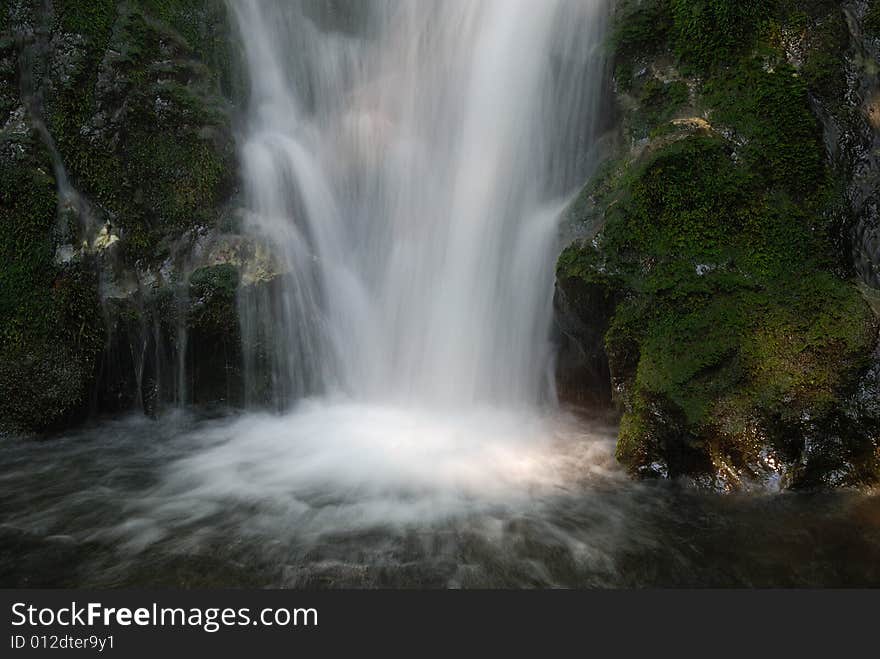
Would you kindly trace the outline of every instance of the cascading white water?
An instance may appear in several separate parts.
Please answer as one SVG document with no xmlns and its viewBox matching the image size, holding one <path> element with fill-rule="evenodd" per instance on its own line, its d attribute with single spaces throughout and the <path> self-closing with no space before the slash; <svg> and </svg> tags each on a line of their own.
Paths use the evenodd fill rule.
<svg viewBox="0 0 880 659">
<path fill-rule="evenodd" d="M 537 492 L 555 492 L 566 479 L 584 477 L 583 455 L 597 445 L 607 457 L 607 441 L 583 442 L 584 434 L 554 413 L 549 338 L 555 236 L 560 212 L 590 170 L 588 148 L 595 129 L 603 66 L 600 46 L 607 0 L 339 1 L 229 0 L 240 31 L 251 87 L 240 144 L 250 233 L 270 249 L 280 275 L 267 285 L 244 287 L 240 299 L 243 335 L 254 375 L 249 389 L 257 401 L 268 386 L 284 415 L 254 413 L 193 439 L 199 451 L 170 466 L 157 501 L 184 497 L 188 519 L 211 515 L 220 501 L 243 499 L 283 507 L 286 523 L 300 528 L 341 530 L 380 523 L 423 521 L 486 505 L 524 501 Z M 179 514 L 179 508 L 164 506 L 154 515 Z M 272 377 L 256 384 L 267 369 Z"/>
<path fill-rule="evenodd" d="M 275 295 L 243 296 L 242 315 L 249 344 L 268 346 L 274 389 L 282 404 L 304 395 L 340 392 L 354 399 L 458 408 L 481 404 L 532 406 L 551 395 L 548 335 L 556 222 L 565 196 L 585 176 L 584 143 L 592 134 L 602 70 L 600 47 L 606 0 L 336 1 L 236 0 L 230 3 L 241 33 L 252 88 L 242 149 L 246 194 L 252 210 L 250 229 L 270 245 L 286 275 Z"/>
</svg>

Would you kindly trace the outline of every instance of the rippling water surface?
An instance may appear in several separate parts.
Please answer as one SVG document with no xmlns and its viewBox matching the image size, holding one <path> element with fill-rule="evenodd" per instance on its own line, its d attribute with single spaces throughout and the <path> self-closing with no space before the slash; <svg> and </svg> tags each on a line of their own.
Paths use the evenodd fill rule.
<svg viewBox="0 0 880 659">
<path fill-rule="evenodd" d="M 176 414 L 155 422 L 144 418 L 114 420 L 43 442 L 7 438 L 0 443 L 0 583 L 4 586 L 253 586 L 319 588 L 350 587 L 575 587 L 710 586 L 880 586 L 880 497 L 856 493 L 717 496 L 669 483 L 633 483 L 613 461 L 614 429 L 591 423 L 592 431 L 565 415 L 543 418 L 482 409 L 462 418 L 424 411 L 324 402 L 306 403 L 287 416 L 253 415 L 208 419 Z"/>
</svg>

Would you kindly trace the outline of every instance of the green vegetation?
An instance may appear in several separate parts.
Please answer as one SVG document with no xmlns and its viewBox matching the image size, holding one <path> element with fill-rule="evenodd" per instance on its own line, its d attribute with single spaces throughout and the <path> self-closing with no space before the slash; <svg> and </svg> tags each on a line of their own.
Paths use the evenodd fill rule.
<svg viewBox="0 0 880 659">
<path fill-rule="evenodd" d="M 48 101 L 48 123 L 76 186 L 98 203 L 115 219 L 125 238 L 124 245 L 131 258 L 152 259 L 163 256 L 155 250 L 170 237 L 216 221 L 217 209 L 232 183 L 232 152 L 225 113 L 217 93 L 219 82 L 203 63 L 194 59 L 192 47 L 185 34 L 215 58 L 220 58 L 218 36 L 199 33 L 196 9 L 212 4 L 209 0 L 178 2 L 147 0 L 137 5 L 107 1 L 66 3 L 57 18 L 61 28 L 85 35 L 83 60 L 65 86 Z"/>
<path fill-rule="evenodd" d="M 80 253 L 63 264 L 55 261 L 56 248 L 63 244 L 80 245 L 85 238 L 76 209 L 59 209 L 51 158 L 36 127 L 42 118 L 59 152 L 73 186 L 93 203 L 99 223 L 108 220 L 122 239 L 118 244 L 122 260 L 149 266 L 165 258 L 170 244 L 190 232 L 215 225 L 233 185 L 233 155 L 227 115 L 220 91 L 229 81 L 228 45 L 222 0 L 72 0 L 53 3 L 55 13 L 47 13 L 41 3 L 20 3 L 14 19 L 47 28 L 54 47 L 49 53 L 33 47 L 34 31 L 26 31 L 16 40 L 0 36 L 0 114 L 0 199 L 0 417 L 7 428 L 41 430 L 74 420 L 87 408 L 105 338 L 104 316 L 99 305 L 96 257 Z M 10 112 L 23 110 L 21 84 L 27 82 L 40 92 L 41 105 L 11 118 Z M 0 20 L 5 27 L 12 15 L 4 8 Z"/>
<path fill-rule="evenodd" d="M 664 82 L 652 77 L 641 86 L 639 93 L 639 111 L 635 114 L 630 129 L 631 135 L 636 138 L 647 137 L 651 131 L 671 120 L 683 105 L 689 101 L 689 91 L 687 86 L 683 81 L 679 80 Z"/>
<path fill-rule="evenodd" d="M 238 320 L 236 310 L 236 294 L 239 283 L 239 269 L 229 263 L 220 265 L 201 268 L 192 273 L 190 280 L 190 298 L 192 302 L 192 311 L 189 321 L 189 325 L 207 330 L 211 329 L 231 336 L 238 332 Z"/>
<path fill-rule="evenodd" d="M 842 104 L 846 83 L 843 63 L 849 46 L 849 32 L 845 15 L 833 2 L 825 2 L 813 7 L 817 15 L 791 13 L 790 20 L 798 22 L 806 41 L 806 57 L 800 72 L 809 88 L 828 105 L 834 107 Z"/>
<path fill-rule="evenodd" d="M 588 190 L 599 214 L 599 232 L 593 244 L 577 243 L 564 252 L 558 263 L 558 281 L 572 277 L 617 288 L 618 304 L 606 335 L 606 350 L 623 412 L 617 455 L 635 472 L 729 479 L 758 477 L 768 455 L 802 466 L 791 477 L 792 485 L 815 485 L 821 469 L 849 470 L 852 482 L 880 477 L 875 447 L 844 418 L 843 405 L 868 365 L 877 330 L 876 318 L 855 285 L 835 274 L 834 210 L 843 205 L 835 173 L 826 164 L 819 125 L 810 108 L 809 92 L 829 102 L 842 94 L 843 55 L 847 42 L 840 6 L 833 3 L 746 2 L 729 0 L 648 0 L 622 4 L 614 37 L 617 83 L 635 102 L 625 116 L 632 137 L 652 136 L 647 147 L 620 161 Z M 782 49 L 782 35 L 801 35 L 806 58 L 800 71 L 788 64 Z M 673 125 L 668 121 L 688 103 L 688 84 L 695 90 L 698 119 Z M 826 433 L 837 433 L 836 449 L 804 457 L 804 442 L 830 445 Z M 646 65 L 646 58 L 659 63 L 667 83 Z"/>
<path fill-rule="evenodd" d="M 612 46 L 615 54 L 620 62 L 639 57 L 651 57 L 666 48 L 673 24 L 669 0 L 622 0 L 617 7 L 617 16 L 612 33 Z"/>
<path fill-rule="evenodd" d="M 0 419 L 13 426 L 39 429 L 52 426 L 77 413 L 85 403 L 88 387 L 103 340 L 103 329 L 97 309 L 97 282 L 94 272 L 87 262 L 58 267 L 54 262 L 53 228 L 55 224 L 57 199 L 48 157 L 30 135 L 30 140 L 16 144 L 25 155 L 17 159 L 0 157 L 0 256 L 3 266 L 0 271 Z M 0 150 L 5 151 L 13 146 L 5 135 L 0 141 Z"/>
<path fill-rule="evenodd" d="M 875 38 L 880 37 L 880 0 L 870 0 L 868 7 L 867 13 L 864 19 L 864 28 L 867 34 Z"/>
<path fill-rule="evenodd" d="M 739 153 L 745 160 L 751 176 L 761 176 L 765 185 L 783 187 L 792 192 L 805 193 L 822 184 L 825 173 L 818 123 L 809 108 L 806 85 L 790 66 L 782 62 L 775 62 L 770 68 L 755 59 L 749 58 L 740 63 L 735 69 L 718 75 L 706 84 L 704 101 L 712 110 L 712 120 L 734 130 L 746 143 Z"/>
<path fill-rule="evenodd" d="M 670 0 L 673 23 L 671 40 L 674 52 L 682 61 L 692 65 L 703 71 L 717 64 L 729 62 L 736 56 L 746 51 L 760 26 L 760 21 L 766 17 L 768 2 L 764 0 Z"/>
</svg>

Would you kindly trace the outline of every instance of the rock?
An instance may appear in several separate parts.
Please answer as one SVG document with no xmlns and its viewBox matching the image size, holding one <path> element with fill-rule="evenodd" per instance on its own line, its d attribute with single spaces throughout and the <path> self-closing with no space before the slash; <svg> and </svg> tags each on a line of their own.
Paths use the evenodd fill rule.
<svg viewBox="0 0 880 659">
<path fill-rule="evenodd" d="M 608 406 L 611 402 L 611 375 L 605 347 L 605 336 L 617 306 L 623 299 L 624 289 L 614 276 L 603 273 L 597 264 L 595 251 L 588 245 L 577 243 L 569 248 L 560 259 L 554 298 L 554 331 L 557 347 L 557 366 L 556 375 L 557 389 L 561 400 L 581 406 Z"/>
<path fill-rule="evenodd" d="M 206 266 L 230 265 L 235 267 L 241 272 L 241 284 L 248 285 L 269 282 L 286 272 L 268 246 L 252 238 L 244 236 L 227 234 L 217 237 L 206 250 L 205 258 L 201 262 Z"/>
<path fill-rule="evenodd" d="M 194 404 L 207 405 L 240 406 L 244 401 L 243 357 L 236 301 L 236 295 L 240 278 L 238 269 L 229 263 L 195 270 L 190 279 L 190 307 L 187 318 L 187 370 L 190 374 L 192 391 L 191 399 Z"/>
<path fill-rule="evenodd" d="M 855 204 L 852 192 L 830 184 L 829 168 L 850 183 L 863 176 L 846 156 L 848 143 L 861 143 L 848 122 L 861 113 L 859 96 L 845 96 L 849 33 L 840 7 L 832 3 L 812 5 L 803 15 L 750 16 L 747 12 L 726 16 L 744 36 L 743 44 L 711 32 L 720 26 L 694 22 L 679 26 L 683 17 L 660 2 L 622 3 L 617 40 L 616 80 L 622 114 L 621 131 L 629 142 L 587 188 L 589 199 L 571 220 L 593 229 L 563 252 L 557 268 L 556 325 L 562 337 L 558 367 L 563 391 L 579 388 L 611 393 L 622 412 L 617 458 L 637 477 L 681 478 L 717 491 L 858 486 L 877 482 L 878 417 L 872 405 L 871 367 L 879 322 L 851 278 L 845 237 Z M 764 25 L 775 31 L 759 37 L 769 46 L 758 57 L 747 47 Z M 708 31 L 704 43 L 681 43 L 682 31 Z M 670 80 L 680 81 L 690 95 L 665 94 Z M 835 149 L 824 149 L 821 126 L 834 138 Z M 721 44 L 709 53 L 706 43 Z"/>
<path fill-rule="evenodd" d="M 167 401 L 232 401 L 234 386 L 216 385 L 215 378 L 235 371 L 237 335 L 234 292 L 203 286 L 193 307 L 187 280 L 201 265 L 196 250 L 200 236 L 218 233 L 227 221 L 229 201 L 235 192 L 234 150 L 225 91 L 234 86 L 224 3 L 220 0 L 188 0 L 179 3 L 125 2 L 114 0 L 49 2 L 18 0 L 0 11 L 0 228 L 0 427 L 38 431 L 72 422 L 92 413 L 113 412 L 140 407 L 152 412 Z M 270 275 L 264 263 L 247 274 L 256 280 Z M 206 389 L 204 395 L 187 388 L 187 379 Z M 229 344 L 228 362 L 214 363 Z"/>
</svg>

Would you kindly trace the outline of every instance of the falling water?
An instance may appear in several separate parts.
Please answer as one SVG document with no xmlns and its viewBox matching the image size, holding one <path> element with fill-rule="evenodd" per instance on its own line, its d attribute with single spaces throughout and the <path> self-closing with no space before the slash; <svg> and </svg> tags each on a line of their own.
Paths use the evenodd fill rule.
<svg viewBox="0 0 880 659">
<path fill-rule="evenodd" d="M 291 539 L 297 551 L 331 534 L 438 524 L 483 513 L 531 508 L 588 479 L 622 479 L 612 465 L 613 442 L 606 428 L 581 428 L 554 409 L 548 332 L 557 223 L 563 207 L 590 171 L 589 149 L 603 68 L 600 44 L 606 3 L 599 0 L 531 0 L 352 2 L 237 0 L 228 4 L 239 27 L 251 85 L 240 139 L 248 229 L 278 275 L 263 284 L 245 285 L 239 299 L 253 402 L 274 402 L 276 409 L 194 426 L 182 422 L 173 443 L 153 446 L 163 457 L 156 483 L 124 501 L 126 522 L 95 534 L 137 552 L 163 542 L 175 552 L 211 551 L 216 538 L 252 534 Z M 221 531 L 219 511 L 238 528 Z"/>
<path fill-rule="evenodd" d="M 251 232 L 270 246 L 282 275 L 273 291 L 246 290 L 241 301 L 244 332 L 248 345 L 261 347 L 271 372 L 271 389 L 281 407 L 302 396 L 342 394 L 354 400 L 460 409 L 482 404 L 527 408 L 552 398 L 548 335 L 556 223 L 565 198 L 587 173 L 586 148 L 594 130 L 602 67 L 600 48 L 606 0 L 519 0 L 387 2 L 303 2 L 238 0 L 230 2 L 243 42 L 251 91 L 241 150 Z"/>
</svg>

